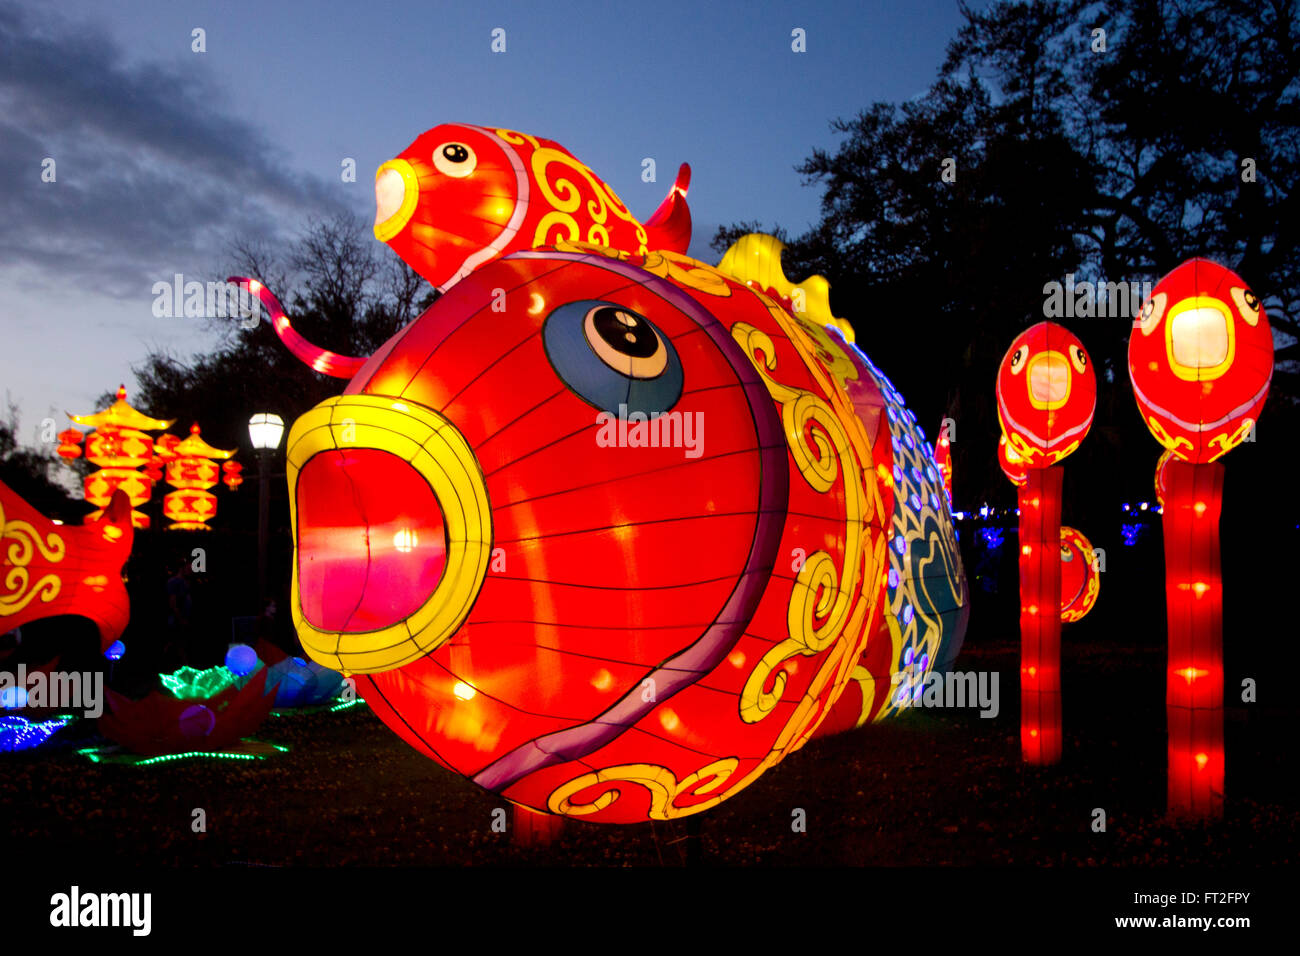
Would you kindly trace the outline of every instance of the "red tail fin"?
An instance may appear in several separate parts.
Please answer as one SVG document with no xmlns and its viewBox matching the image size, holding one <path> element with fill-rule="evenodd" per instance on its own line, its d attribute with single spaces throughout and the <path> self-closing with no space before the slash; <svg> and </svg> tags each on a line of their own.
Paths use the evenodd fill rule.
<svg viewBox="0 0 1300 956">
<path fill-rule="evenodd" d="M 659 249 L 682 253 L 687 251 L 691 239 L 692 221 L 686 197 L 690 182 L 691 172 L 688 164 L 683 163 L 680 167 L 675 182 L 666 197 L 645 225 L 648 236 L 647 245 L 652 250 Z"/>
</svg>

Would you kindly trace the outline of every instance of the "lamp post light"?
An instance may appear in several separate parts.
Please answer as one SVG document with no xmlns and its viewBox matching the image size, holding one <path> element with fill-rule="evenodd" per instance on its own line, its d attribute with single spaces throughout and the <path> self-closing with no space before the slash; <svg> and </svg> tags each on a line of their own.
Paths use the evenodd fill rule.
<svg viewBox="0 0 1300 956">
<path fill-rule="evenodd" d="M 283 418 L 273 413 L 256 413 L 249 420 L 249 435 L 257 455 L 259 466 L 258 558 L 258 612 L 260 616 L 265 604 L 267 595 L 266 576 L 267 550 L 269 519 L 269 485 L 271 453 L 278 448 L 284 429 Z"/>
</svg>

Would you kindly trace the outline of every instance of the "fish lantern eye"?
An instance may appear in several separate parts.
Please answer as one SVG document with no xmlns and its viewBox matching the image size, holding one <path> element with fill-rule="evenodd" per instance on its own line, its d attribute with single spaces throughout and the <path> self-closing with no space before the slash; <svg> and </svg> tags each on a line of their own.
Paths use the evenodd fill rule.
<svg viewBox="0 0 1300 956">
<path fill-rule="evenodd" d="M 1013 375 L 1018 374 L 1024 367 L 1028 354 L 1028 350 L 1026 346 L 1022 345 L 1016 351 L 1011 358 L 1010 369 Z"/>
<path fill-rule="evenodd" d="M 656 378 L 663 373 L 667 365 L 667 351 L 661 338 L 645 318 L 628 310 L 606 305 L 591 308 L 585 316 L 583 329 L 586 340 L 596 354 L 606 365 L 633 378 L 646 379 Z"/>
<path fill-rule="evenodd" d="M 614 302 L 587 300 L 561 305 L 548 316 L 542 331 L 548 361 L 568 388 L 585 401 L 603 411 L 619 415 L 621 410 L 654 414 L 669 410 L 680 398 L 683 381 L 682 365 L 671 342 L 646 316 Z"/>
<path fill-rule="evenodd" d="M 1243 319 L 1251 328 L 1258 324 L 1260 313 L 1260 302 L 1258 298 L 1251 290 L 1240 287 L 1231 287 L 1231 293 L 1232 299 Z"/>
<path fill-rule="evenodd" d="M 477 163 L 477 159 L 473 149 L 465 144 L 457 142 L 449 142 L 436 147 L 433 153 L 433 162 L 438 171 L 453 178 L 465 178 L 474 172 Z"/>
<path fill-rule="evenodd" d="M 1087 355 L 1080 346 L 1075 345 L 1071 345 L 1068 350 L 1071 362 L 1077 372 L 1082 373 L 1085 371 L 1087 364 Z"/>
<path fill-rule="evenodd" d="M 1163 315 L 1167 301 L 1166 293 L 1161 292 L 1154 295 L 1144 303 L 1138 318 L 1139 326 L 1144 335 L 1149 335 Z"/>
</svg>

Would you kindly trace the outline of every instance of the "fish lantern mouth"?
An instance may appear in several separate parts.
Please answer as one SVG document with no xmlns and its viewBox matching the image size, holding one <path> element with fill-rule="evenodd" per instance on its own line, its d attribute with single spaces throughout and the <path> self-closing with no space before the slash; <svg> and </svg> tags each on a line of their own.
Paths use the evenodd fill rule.
<svg viewBox="0 0 1300 956">
<path fill-rule="evenodd" d="M 1222 376 L 1232 364 L 1235 340 L 1233 319 L 1226 305 L 1214 297 L 1194 296 L 1181 301 L 1171 309 L 1166 322 L 1166 348 L 1171 370 L 1181 379 L 1192 381 L 1212 381 Z"/>
<path fill-rule="evenodd" d="M 1061 408 L 1068 400 L 1071 388 L 1071 374 L 1068 361 L 1064 355 L 1055 351 L 1046 351 L 1035 355 L 1030 361 L 1026 376 L 1026 383 L 1030 402 L 1034 408 L 1051 410 Z"/>
<path fill-rule="evenodd" d="M 374 234 L 379 241 L 387 242 L 396 236 L 408 223 L 417 207 L 419 195 L 419 185 L 414 169 L 405 160 L 395 159 L 382 164 L 377 171 L 375 182 L 376 214 L 374 225 Z"/>
<path fill-rule="evenodd" d="M 321 665 L 348 673 L 377 673 L 402 666 L 444 644 L 466 619 L 482 585 L 491 551 L 491 512 L 482 472 L 466 440 L 449 421 L 426 407 L 378 396 L 347 395 L 322 402 L 293 424 L 287 451 L 295 550 L 292 609 L 295 626 L 307 654 Z"/>
</svg>

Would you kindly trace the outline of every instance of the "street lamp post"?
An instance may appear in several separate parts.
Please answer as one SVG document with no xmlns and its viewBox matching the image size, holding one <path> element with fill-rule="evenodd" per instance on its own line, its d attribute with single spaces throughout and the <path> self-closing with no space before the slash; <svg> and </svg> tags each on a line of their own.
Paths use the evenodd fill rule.
<svg viewBox="0 0 1300 956">
<path fill-rule="evenodd" d="M 267 597 L 266 568 L 269 525 L 269 482 L 272 453 L 279 445 L 284 429 L 284 423 L 281 417 L 272 413 L 257 413 L 250 418 L 249 429 L 250 438 L 258 457 L 259 469 L 258 552 L 258 613 L 262 613 Z"/>
</svg>

